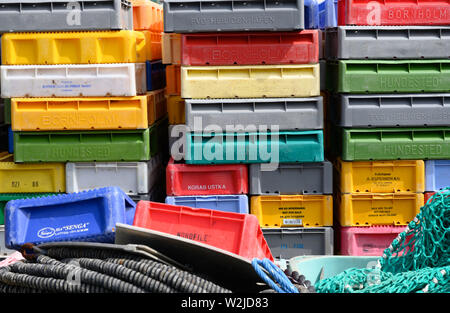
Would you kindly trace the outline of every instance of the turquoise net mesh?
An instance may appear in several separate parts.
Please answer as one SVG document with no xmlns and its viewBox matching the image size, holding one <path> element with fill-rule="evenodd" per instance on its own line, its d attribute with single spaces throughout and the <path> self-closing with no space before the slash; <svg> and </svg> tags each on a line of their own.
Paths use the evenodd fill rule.
<svg viewBox="0 0 450 313">
<path fill-rule="evenodd" d="M 325 293 L 405 293 L 420 292 L 437 293 L 450 292 L 450 188 L 446 188 L 434 194 L 421 209 L 419 214 L 415 218 L 384 252 L 375 268 L 359 269 L 353 268 L 345 271 L 333 277 L 318 281 L 315 287 L 318 292 Z"/>
</svg>

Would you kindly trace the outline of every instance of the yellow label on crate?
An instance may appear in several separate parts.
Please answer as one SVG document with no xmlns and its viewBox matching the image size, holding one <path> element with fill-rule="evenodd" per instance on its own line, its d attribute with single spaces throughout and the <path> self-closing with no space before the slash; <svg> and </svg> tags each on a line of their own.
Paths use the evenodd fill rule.
<svg viewBox="0 0 450 313">
<path fill-rule="evenodd" d="M 424 205 L 424 195 L 421 193 L 399 194 L 386 194 L 380 193 L 378 194 L 338 194 L 339 210 L 339 221 L 341 226 L 361 226 L 384 225 L 407 225 L 420 212 L 420 208 Z"/>
<path fill-rule="evenodd" d="M 148 128 L 147 105 L 147 96 L 137 96 L 135 97 L 85 98 L 12 98 L 11 103 L 11 122 L 12 130 L 17 131 L 38 131 L 61 130 L 88 130 L 92 129 L 101 130 L 132 129 L 143 129 Z"/>
<path fill-rule="evenodd" d="M 169 122 L 170 125 L 174 125 L 185 124 L 185 101 L 179 96 L 171 95 L 167 95 L 167 106 Z"/>
<path fill-rule="evenodd" d="M 333 212 L 332 195 L 284 195 L 282 196 L 253 196 L 251 199 L 251 213 L 257 216 L 261 227 L 306 227 L 329 226 L 333 226 Z"/>
<path fill-rule="evenodd" d="M 250 98 L 273 97 L 311 97 L 320 95 L 320 81 L 319 64 L 305 64 L 301 65 L 265 65 L 243 66 L 181 66 L 181 98 Z"/>
<path fill-rule="evenodd" d="M 65 164 L 61 163 L 44 163 L 22 164 L 15 164 L 13 161 L 13 156 L 10 154 L 2 153 L 0 157 L 0 193 L 24 193 L 57 192 L 66 192 L 65 175 Z"/>
<path fill-rule="evenodd" d="M 117 63 L 141 63 L 147 61 L 147 49 L 145 36 L 142 32 L 126 30 L 119 31 L 99 31 L 77 32 L 55 32 L 21 33 L 4 33 L 1 39 L 2 55 L 2 65 L 44 65 L 67 64 L 94 64 Z"/>
<path fill-rule="evenodd" d="M 147 93 L 148 113 L 148 125 L 150 126 L 154 124 L 158 120 L 167 115 L 167 103 L 165 95 L 165 89 L 161 89 L 153 91 Z"/>
<path fill-rule="evenodd" d="M 397 193 L 401 192 L 412 193 L 420 193 L 424 192 L 425 176 L 423 160 L 405 160 L 383 161 L 363 161 L 347 162 L 338 160 L 336 165 L 340 179 L 340 189 L 342 193 Z"/>
</svg>

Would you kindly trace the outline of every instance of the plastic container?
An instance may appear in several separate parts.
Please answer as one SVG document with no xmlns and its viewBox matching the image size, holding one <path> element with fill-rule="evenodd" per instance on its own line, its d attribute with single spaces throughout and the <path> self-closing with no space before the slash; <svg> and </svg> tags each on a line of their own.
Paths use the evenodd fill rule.
<svg viewBox="0 0 450 313">
<path fill-rule="evenodd" d="M 26 97 L 113 97 L 133 96 L 145 94 L 147 90 L 146 81 L 146 74 L 145 63 L 131 63 L 129 64 L 103 64 L 81 65 L 55 65 L 49 66 L 41 65 L 19 66 L 1 66 L 1 94 L 3 98 Z"/>
<path fill-rule="evenodd" d="M 173 95 L 168 95 L 166 96 L 167 100 L 167 106 L 169 123 L 170 125 L 174 125 L 185 124 L 185 100 L 180 97 L 181 96 Z"/>
<path fill-rule="evenodd" d="M 146 64 L 146 71 L 147 87 L 147 91 L 156 91 L 154 90 L 164 89 L 166 85 L 166 69 L 165 65 L 162 64 L 161 60 L 156 60 L 158 61 L 147 61 Z"/>
<path fill-rule="evenodd" d="M 333 226 L 333 197 L 330 195 L 283 195 L 279 196 L 251 196 L 251 213 L 257 216 L 261 227 L 310 227 Z"/>
<path fill-rule="evenodd" d="M 54 32 L 16 33 L 6 33 L 1 37 L 2 53 L 2 65 L 45 65 L 68 64 L 94 64 L 117 63 L 141 63 L 146 61 L 146 37 L 140 32 L 125 30 L 120 31 L 100 31 L 78 32 Z"/>
<path fill-rule="evenodd" d="M 86 98 L 82 97 L 76 98 L 12 98 L 11 104 L 12 118 L 12 130 L 17 131 L 85 130 L 143 129 L 147 128 L 149 123 L 147 116 L 147 97 L 145 96 L 131 97 Z"/>
<path fill-rule="evenodd" d="M 277 1 L 268 1 L 260 0 L 243 2 L 234 0 L 217 0 L 208 2 L 200 1 L 192 1 L 168 0 L 163 2 L 164 8 L 164 31 L 170 33 L 210 32 L 237 31 L 287 31 L 300 30 L 304 28 L 304 5 L 303 0 Z"/>
<path fill-rule="evenodd" d="M 304 0 L 305 12 L 305 28 L 310 29 L 323 29 L 337 26 L 337 8 L 338 0 Z"/>
<path fill-rule="evenodd" d="M 0 225 L 0 256 L 6 257 L 7 256 L 15 252 L 17 251 L 15 250 L 7 249 L 5 243 L 5 227 L 2 225 Z"/>
<path fill-rule="evenodd" d="M 341 27 L 326 30 L 326 35 L 325 56 L 329 59 L 445 59 L 450 57 L 450 27 L 428 26 L 382 26 L 377 27 L 371 26 L 339 26 Z"/>
<path fill-rule="evenodd" d="M 330 61 L 327 62 L 327 89 L 333 92 L 346 93 L 403 93 L 446 92 L 450 92 L 450 60 L 439 59 L 441 60 L 350 60 L 334 62 Z"/>
<path fill-rule="evenodd" d="M 187 133 L 187 140 L 185 160 L 187 164 L 221 164 L 244 163 L 271 163 L 273 164 L 286 163 L 320 162 L 324 161 L 323 130 L 313 130 L 311 131 L 286 131 L 272 132 L 212 133 Z"/>
<path fill-rule="evenodd" d="M 45 31 L 71 31 L 94 30 L 110 30 L 133 29 L 133 22 L 132 7 L 130 2 L 119 0 L 85 0 L 82 4 L 78 2 L 68 2 L 64 0 L 41 1 L 27 0 L 18 1 L 14 0 L 1 0 L 0 5 L 3 5 L 0 11 L 0 33 L 14 32 Z"/>
<path fill-rule="evenodd" d="M 3 152 L 0 155 L 0 194 L 7 193 L 46 193 L 65 192 L 66 188 L 65 171 L 64 164 L 60 163 L 34 164 L 16 164 L 13 159 L 13 155 Z"/>
<path fill-rule="evenodd" d="M 133 226 L 141 227 L 166 233 L 204 243 L 236 254 L 251 260 L 256 257 L 257 259 L 268 258 L 273 261 L 274 260 L 271 254 L 258 223 L 256 217 L 249 214 L 243 214 L 204 209 L 196 209 L 183 206 L 175 206 L 161 203 L 140 201 L 137 205 Z"/>
<path fill-rule="evenodd" d="M 263 228 L 262 231 L 267 243 L 268 244 L 273 256 L 277 259 L 289 259 L 297 256 L 308 255 L 333 255 L 333 228 L 329 227 L 316 227 L 314 228 Z"/>
<path fill-rule="evenodd" d="M 165 95 L 165 90 L 163 89 L 152 91 L 147 93 L 148 115 L 148 126 L 155 124 L 159 120 L 167 116 L 168 111 L 167 110 L 167 103 Z"/>
<path fill-rule="evenodd" d="M 317 30 L 305 30 L 293 32 L 259 32 L 219 33 L 197 34 L 182 34 L 181 41 L 181 64 L 198 66 L 211 65 L 215 66 L 220 65 L 242 65 L 273 64 L 277 65 L 284 64 L 303 64 L 318 63 L 319 59 L 319 34 Z"/>
<path fill-rule="evenodd" d="M 261 126 L 279 125 L 279 130 L 306 130 L 323 129 L 323 101 L 322 97 L 311 97 L 309 98 L 280 98 L 258 99 L 190 99 L 186 100 L 186 123 L 192 130 L 201 129 L 210 125 L 216 125 L 220 127 L 224 130 L 231 126 L 231 129 L 243 126 L 245 129 L 254 128 L 256 131 Z M 200 118 L 201 124 L 194 122 Z"/>
<path fill-rule="evenodd" d="M 181 98 L 244 98 L 285 97 L 312 97 L 320 95 L 320 73 L 319 64 L 302 64 L 300 65 L 265 65 L 243 66 L 211 66 L 201 67 L 199 66 L 181 67 Z"/>
<path fill-rule="evenodd" d="M 363 129 L 343 129 L 342 146 L 342 159 L 346 161 L 361 160 L 385 160 L 408 159 L 445 159 L 450 158 L 450 145 L 449 128 L 445 127 L 431 127 L 429 128 L 385 128 Z"/>
<path fill-rule="evenodd" d="M 89 241 L 109 243 L 114 243 L 116 223 L 131 224 L 135 214 L 136 204 L 122 191 L 116 187 L 108 187 L 80 193 L 59 195 L 46 197 L 16 200 L 9 201 L 5 209 L 5 239 L 7 248 L 18 248 L 27 242 L 36 245 L 47 242 L 70 241 Z"/>
<path fill-rule="evenodd" d="M 161 157 L 156 156 L 147 162 L 121 162 L 93 163 L 89 162 L 75 163 L 70 162 L 66 163 L 66 170 L 67 192 L 70 193 L 105 187 L 114 186 L 119 187 L 128 195 L 148 194 L 161 177 L 164 169 Z"/>
<path fill-rule="evenodd" d="M 153 1 L 132 0 L 133 14 L 133 22 L 134 30 L 149 30 L 155 32 L 163 32 L 163 18 L 162 5 L 156 3 Z"/>
<path fill-rule="evenodd" d="M 180 96 L 181 94 L 181 67 L 178 65 L 168 65 L 166 68 L 166 95 L 173 96 Z"/>
<path fill-rule="evenodd" d="M 425 191 L 429 192 L 432 191 L 437 191 L 445 188 L 450 186 L 450 160 L 426 160 L 425 163 Z"/>
<path fill-rule="evenodd" d="M 7 146 L 8 147 L 7 149 L 10 154 L 14 153 L 14 135 L 11 126 L 9 126 L 7 132 L 7 141 L 8 139 Z M 2 132 L 5 129 L 4 126 Z M 3 135 L 2 138 L 4 138 Z M 3 146 L 2 148 L 4 148 Z M 3 144 L 4 146 L 4 143 Z"/>
<path fill-rule="evenodd" d="M 420 193 L 424 192 L 425 180 L 424 162 L 421 160 L 403 160 L 381 161 L 373 161 L 363 162 L 359 161 L 347 162 L 337 159 L 336 166 L 339 178 L 338 182 L 340 191 L 344 193 Z"/>
<path fill-rule="evenodd" d="M 328 161 L 317 163 L 291 164 L 279 164 L 277 169 L 273 171 L 263 171 L 260 164 L 253 164 L 249 165 L 249 173 L 250 177 L 249 181 L 250 191 L 251 195 L 275 194 L 288 195 L 292 194 L 296 195 L 321 194 L 333 194 L 333 169 L 332 164 Z"/>
<path fill-rule="evenodd" d="M 176 161 L 180 161 L 185 159 L 185 151 L 186 139 L 186 135 L 188 131 L 187 127 L 183 123 L 178 125 L 169 125 L 168 129 L 169 141 L 169 148 L 170 156 Z"/>
<path fill-rule="evenodd" d="M 240 165 L 236 164 L 232 165 L 201 166 L 197 165 L 189 165 L 182 163 L 175 163 L 172 158 L 168 164 L 166 170 L 166 182 L 167 186 L 166 190 L 168 196 L 184 196 L 207 195 L 235 195 L 248 193 L 248 169 L 246 165 Z"/>
<path fill-rule="evenodd" d="M 382 193 L 364 194 L 342 194 L 338 193 L 336 198 L 337 202 L 337 207 L 339 211 L 339 224 L 342 226 L 361 226 L 384 225 L 398 226 L 399 225 L 408 225 L 420 211 L 424 203 L 424 196 L 422 193 L 398 194 L 386 194 Z"/>
<path fill-rule="evenodd" d="M 20 199 L 33 198 L 46 196 L 57 195 L 56 193 L 1 193 L 0 196 L 0 225 L 4 225 L 4 210 L 8 201 Z M 0 238 L 2 235 L 4 239 L 4 235 L 0 234 Z"/>
<path fill-rule="evenodd" d="M 339 25 L 431 25 L 450 25 L 450 6 L 447 1 L 441 0 L 413 1 L 402 0 L 394 1 L 379 1 L 365 0 L 361 1 L 353 0 L 341 0 L 338 5 L 339 15 L 338 21 Z"/>
<path fill-rule="evenodd" d="M 406 226 L 390 226 L 376 225 L 378 226 L 364 227 L 342 227 L 339 229 L 340 233 L 340 252 L 342 255 L 357 256 L 382 256 L 385 249 L 387 249 L 396 237 L 405 230 Z"/>
<path fill-rule="evenodd" d="M 99 131 L 59 132 L 14 132 L 14 161 L 19 163 L 26 162 L 94 162 L 109 161 L 113 162 L 122 161 L 145 161 L 150 159 L 150 135 L 149 129 L 144 130 Z"/>
<path fill-rule="evenodd" d="M 163 64 L 172 64 L 181 65 L 181 34 L 173 33 L 162 33 L 162 60 Z"/>
<path fill-rule="evenodd" d="M 367 268 L 372 270 L 376 266 L 380 256 L 375 257 L 373 256 L 301 256 L 290 259 L 289 261 L 292 271 L 297 271 L 305 276 L 305 279 L 310 281 L 313 286 L 321 279 L 330 278 L 342 273 L 346 270 L 354 268 L 363 269 Z M 323 272 L 323 278 L 321 277 Z"/>
<path fill-rule="evenodd" d="M 330 114 L 327 115 L 337 125 L 344 127 L 412 127 L 447 126 L 450 114 L 450 94 L 426 94 L 386 94 L 364 95 L 354 95 L 344 94 L 334 97 L 333 102 L 329 107 Z"/>
<path fill-rule="evenodd" d="M 144 30 L 143 31 L 139 31 L 144 34 L 145 38 L 146 60 L 151 61 L 161 60 L 162 58 L 162 35 L 160 32 L 156 32 Z"/>
<path fill-rule="evenodd" d="M 165 202 L 167 204 L 182 206 L 185 206 L 193 208 L 200 208 L 223 211 L 224 212 L 232 212 L 237 213 L 248 214 L 249 212 L 248 197 L 245 195 L 216 195 L 214 196 L 170 196 L 166 197 Z"/>
</svg>

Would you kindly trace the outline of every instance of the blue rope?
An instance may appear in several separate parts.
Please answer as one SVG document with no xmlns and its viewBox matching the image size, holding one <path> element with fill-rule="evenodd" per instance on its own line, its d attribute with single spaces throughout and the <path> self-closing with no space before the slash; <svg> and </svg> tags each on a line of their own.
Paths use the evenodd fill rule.
<svg viewBox="0 0 450 313">
<path fill-rule="evenodd" d="M 255 258 L 252 261 L 252 265 L 257 274 L 261 277 L 261 279 L 273 289 L 279 293 L 299 293 L 299 292 L 284 273 L 281 269 L 268 259 L 266 258 L 262 260 Z M 270 276 L 274 279 L 272 279 L 261 269 L 261 267 L 269 272 Z M 280 284 L 281 288 L 276 284 L 276 283 Z"/>
</svg>

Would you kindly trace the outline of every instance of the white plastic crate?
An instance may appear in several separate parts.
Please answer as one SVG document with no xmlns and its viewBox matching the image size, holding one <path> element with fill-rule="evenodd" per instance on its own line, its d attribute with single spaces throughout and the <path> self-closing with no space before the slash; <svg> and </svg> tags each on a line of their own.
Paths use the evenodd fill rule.
<svg viewBox="0 0 450 313">
<path fill-rule="evenodd" d="M 162 159 L 159 154 L 147 162 L 70 162 L 66 163 L 66 191 L 69 193 L 98 188 L 112 186 L 119 186 L 126 194 L 131 195 L 148 194 L 153 187 L 159 182 L 161 182 L 161 177 L 164 173 Z"/>
<path fill-rule="evenodd" d="M 17 251 L 15 250 L 7 249 L 5 243 L 5 227 L 4 225 L 0 225 L 0 258 L 3 257 L 5 257 L 15 252 Z"/>
<path fill-rule="evenodd" d="M 85 97 L 90 96 L 94 97 L 115 96 L 134 96 L 146 93 L 147 89 L 146 82 L 146 68 L 145 63 L 124 63 L 120 64 L 101 64 L 79 65 L 35 65 L 1 66 L 1 95 L 3 98 L 24 97 Z"/>
</svg>

